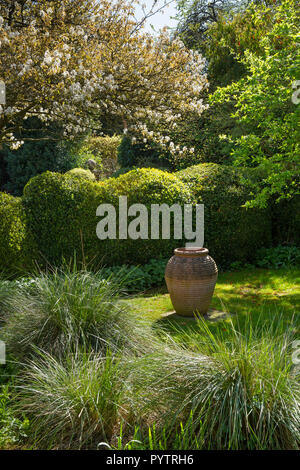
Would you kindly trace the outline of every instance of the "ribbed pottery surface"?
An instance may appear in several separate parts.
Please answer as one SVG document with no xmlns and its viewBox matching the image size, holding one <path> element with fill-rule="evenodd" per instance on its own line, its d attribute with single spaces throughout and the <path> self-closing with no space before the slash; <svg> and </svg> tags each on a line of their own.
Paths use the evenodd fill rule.
<svg viewBox="0 0 300 470">
<path fill-rule="evenodd" d="M 200 314 L 206 314 L 208 310 L 214 290 L 218 274 L 218 270 L 214 261 L 208 254 L 208 249 L 176 249 L 174 255 L 168 262 L 165 273 L 165 278 L 173 306 L 177 314 L 185 316 L 193 316 L 196 312 Z"/>
</svg>

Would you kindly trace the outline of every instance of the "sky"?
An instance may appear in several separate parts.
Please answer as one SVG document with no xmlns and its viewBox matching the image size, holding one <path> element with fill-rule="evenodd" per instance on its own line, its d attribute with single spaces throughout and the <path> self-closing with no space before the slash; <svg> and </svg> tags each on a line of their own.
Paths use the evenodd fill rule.
<svg viewBox="0 0 300 470">
<path fill-rule="evenodd" d="M 158 30 L 165 26 L 174 27 L 176 26 L 177 22 L 171 19 L 172 16 L 175 16 L 176 12 L 176 1 L 174 0 L 168 7 L 164 8 L 164 14 L 160 12 L 149 18 L 146 24 L 146 30 L 150 32 L 152 31 L 151 24 L 157 30 Z M 153 3 L 153 0 L 144 0 L 144 4 L 147 6 L 146 11 L 150 9 Z M 137 6 L 136 13 L 137 18 L 143 17 L 142 8 Z M 158 4 L 162 4 L 162 2 L 158 2 Z"/>
</svg>

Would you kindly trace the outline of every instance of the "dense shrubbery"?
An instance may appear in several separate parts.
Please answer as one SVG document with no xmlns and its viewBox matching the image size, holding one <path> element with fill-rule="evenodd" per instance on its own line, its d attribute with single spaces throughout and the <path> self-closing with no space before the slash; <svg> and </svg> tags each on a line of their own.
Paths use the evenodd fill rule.
<svg viewBox="0 0 300 470">
<path fill-rule="evenodd" d="M 106 177 L 110 177 L 118 168 L 118 148 L 122 139 L 118 136 L 109 137 L 108 135 L 103 137 L 90 137 L 85 140 L 82 145 L 80 149 L 79 154 L 80 166 L 85 167 L 88 160 L 93 159 L 96 163 L 100 171 L 101 180 Z"/>
<path fill-rule="evenodd" d="M 259 247 L 268 246 L 271 240 L 271 220 L 268 211 L 256 209 L 248 209 L 240 207 L 246 202 L 252 185 L 246 180 L 257 176 L 249 172 L 215 164 L 204 164 L 188 168 L 177 173 L 178 177 L 185 182 L 193 193 L 197 202 L 205 204 L 205 245 L 220 266 L 225 269 L 230 262 L 237 260 L 241 262 L 250 261 Z"/>
<path fill-rule="evenodd" d="M 91 181 L 95 181 L 96 179 L 94 174 L 89 170 L 88 170 L 81 168 L 75 168 L 65 173 L 68 175 L 70 175 L 76 177 L 85 179 Z"/>
<path fill-rule="evenodd" d="M 169 159 L 170 155 L 162 150 L 157 144 L 153 143 L 145 143 L 140 142 L 132 143 L 131 138 L 124 136 L 119 146 L 118 151 L 118 161 L 121 167 L 124 168 L 137 166 L 138 167 L 150 167 L 169 168 Z"/>
<path fill-rule="evenodd" d="M 8 180 L 4 186 L 6 190 L 17 196 L 21 196 L 24 187 L 31 178 L 48 170 L 63 173 L 77 166 L 79 160 L 76 150 L 77 145 L 75 145 L 70 142 L 58 140 L 59 136 L 55 134 L 55 125 L 50 126 L 49 133 L 56 140 L 43 140 L 48 134 L 46 128 L 45 130 L 39 120 L 35 118 L 31 118 L 25 124 L 28 130 L 23 132 L 19 138 L 42 139 L 40 140 L 28 140 L 17 150 L 11 150 L 7 147 L 1 150 L 2 157 L 4 160 L 4 165 L 6 169 Z"/>
<path fill-rule="evenodd" d="M 26 228 L 25 215 L 21 200 L 20 198 L 14 198 L 14 197 L 4 193 L 0 193 L 0 265 L 2 270 L 13 270 L 25 268 L 27 264 L 31 264 L 29 257 L 31 255 L 33 261 L 35 254 L 33 251 L 29 252 L 34 246 L 29 247 L 28 245 L 31 238 L 28 233 Z"/>
<path fill-rule="evenodd" d="M 16 417 L 13 412 L 9 405 L 11 400 L 11 392 L 8 385 L 4 386 L 0 384 L 0 450 L 5 449 L 13 448 L 18 445 L 23 438 L 26 437 L 26 434 L 29 424 L 28 420 L 26 419 L 21 420 Z"/>
<path fill-rule="evenodd" d="M 112 266 L 146 264 L 150 259 L 168 258 L 173 254 L 173 248 L 186 242 L 182 240 L 172 240 L 172 229 L 171 240 L 118 240 L 118 216 L 119 196 L 128 196 L 128 207 L 135 203 L 142 203 L 149 209 L 152 204 L 183 204 L 192 201 L 205 204 L 205 244 L 221 269 L 226 269 L 232 262 L 249 263 L 253 264 L 258 248 L 271 246 L 271 231 L 274 242 L 285 243 L 297 240 L 298 215 L 296 210 L 297 200 L 291 200 L 290 205 L 284 201 L 285 210 L 281 211 L 277 204 L 271 209 L 242 208 L 252 189 L 252 182 L 261 176 L 256 169 L 239 169 L 213 164 L 201 164 L 173 174 L 154 169 L 135 169 L 116 178 L 111 178 L 99 183 L 89 181 L 90 173 L 81 169 L 69 172 L 64 175 L 47 172 L 32 179 L 27 185 L 22 200 L 3 194 L 0 206 L 3 222 L 0 228 L 1 239 L 0 256 L 2 267 L 26 267 L 31 257 L 31 264 L 38 255 L 38 262 L 41 267 L 47 264 L 58 266 L 64 260 L 77 259 L 78 264 L 96 269 L 103 265 Z M 112 204 L 117 210 L 117 240 L 99 240 L 96 235 L 96 227 L 100 219 L 96 215 L 97 206 L 104 203 Z M 143 289 L 149 287 L 148 279 L 139 286 Z M 78 177 L 78 172 L 84 173 L 84 177 Z"/>
<path fill-rule="evenodd" d="M 128 196 L 128 205 L 135 203 L 142 203 L 148 207 L 155 203 L 160 204 L 165 203 L 171 205 L 175 203 L 183 204 L 190 201 L 190 193 L 183 183 L 178 180 L 176 176 L 154 169 L 149 170 L 139 169 L 115 179 L 110 179 L 100 183 L 94 183 L 69 175 L 61 175 L 48 172 L 31 180 L 25 188 L 23 202 L 25 209 L 28 226 L 36 241 L 42 259 L 52 264 L 60 264 L 63 258 L 67 260 L 73 257 L 76 251 L 77 261 L 98 267 L 102 264 L 125 264 L 144 263 L 157 256 L 169 256 L 180 241 L 174 240 L 149 240 L 99 240 L 96 236 L 96 227 L 99 220 L 96 216 L 96 208 L 103 203 L 111 203 L 118 209 L 119 196 Z"/>
</svg>

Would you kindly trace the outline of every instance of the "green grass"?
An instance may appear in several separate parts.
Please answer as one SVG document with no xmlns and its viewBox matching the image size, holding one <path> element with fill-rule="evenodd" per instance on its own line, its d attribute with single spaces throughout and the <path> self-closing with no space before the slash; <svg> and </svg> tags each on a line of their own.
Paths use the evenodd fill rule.
<svg viewBox="0 0 300 470">
<path fill-rule="evenodd" d="M 254 326 L 263 320 L 271 322 L 277 319 L 281 322 L 283 331 L 291 326 L 295 329 L 295 324 L 300 335 L 300 320 L 299 316 L 300 302 L 300 269 L 286 269 L 272 270 L 256 269 L 224 273 L 219 275 L 211 305 L 214 309 L 230 313 L 230 318 L 217 322 L 211 322 L 210 327 L 216 333 L 230 327 L 228 323 L 232 320 L 234 324 L 238 321 L 240 330 L 250 317 Z M 126 302 L 142 316 L 145 316 L 166 329 L 176 337 L 179 329 L 189 333 L 193 336 L 195 328 L 195 319 L 175 316 L 162 318 L 162 314 L 173 311 L 170 298 L 166 291 L 160 292 L 129 298 Z"/>
</svg>

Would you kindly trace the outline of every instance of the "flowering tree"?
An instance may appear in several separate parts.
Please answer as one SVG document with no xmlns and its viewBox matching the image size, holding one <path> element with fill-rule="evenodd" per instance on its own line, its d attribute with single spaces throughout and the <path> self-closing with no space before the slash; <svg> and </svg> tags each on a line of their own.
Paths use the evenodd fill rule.
<svg viewBox="0 0 300 470">
<path fill-rule="evenodd" d="M 26 0 L 6 1 L 0 0 L 0 79 L 6 83 L 7 100 L 0 113 L 0 143 L 8 143 L 12 146 L 18 146 L 17 138 L 25 118 L 35 115 L 47 124 L 53 121 L 60 123 L 65 139 L 71 139 L 90 130 L 99 132 L 103 121 L 110 121 L 112 130 L 141 135 L 143 139 L 156 139 L 164 146 L 173 147 L 169 137 L 156 131 L 159 124 L 167 122 L 169 128 L 176 126 L 176 120 L 189 113 L 200 114 L 205 107 L 199 96 L 200 91 L 208 84 L 203 70 L 204 62 L 199 53 L 188 51 L 180 40 L 171 41 L 166 31 L 155 37 L 143 32 L 143 21 L 135 20 L 134 13 L 137 1 L 117 0 L 66 0 L 58 2 L 54 0 Z"/>
</svg>

